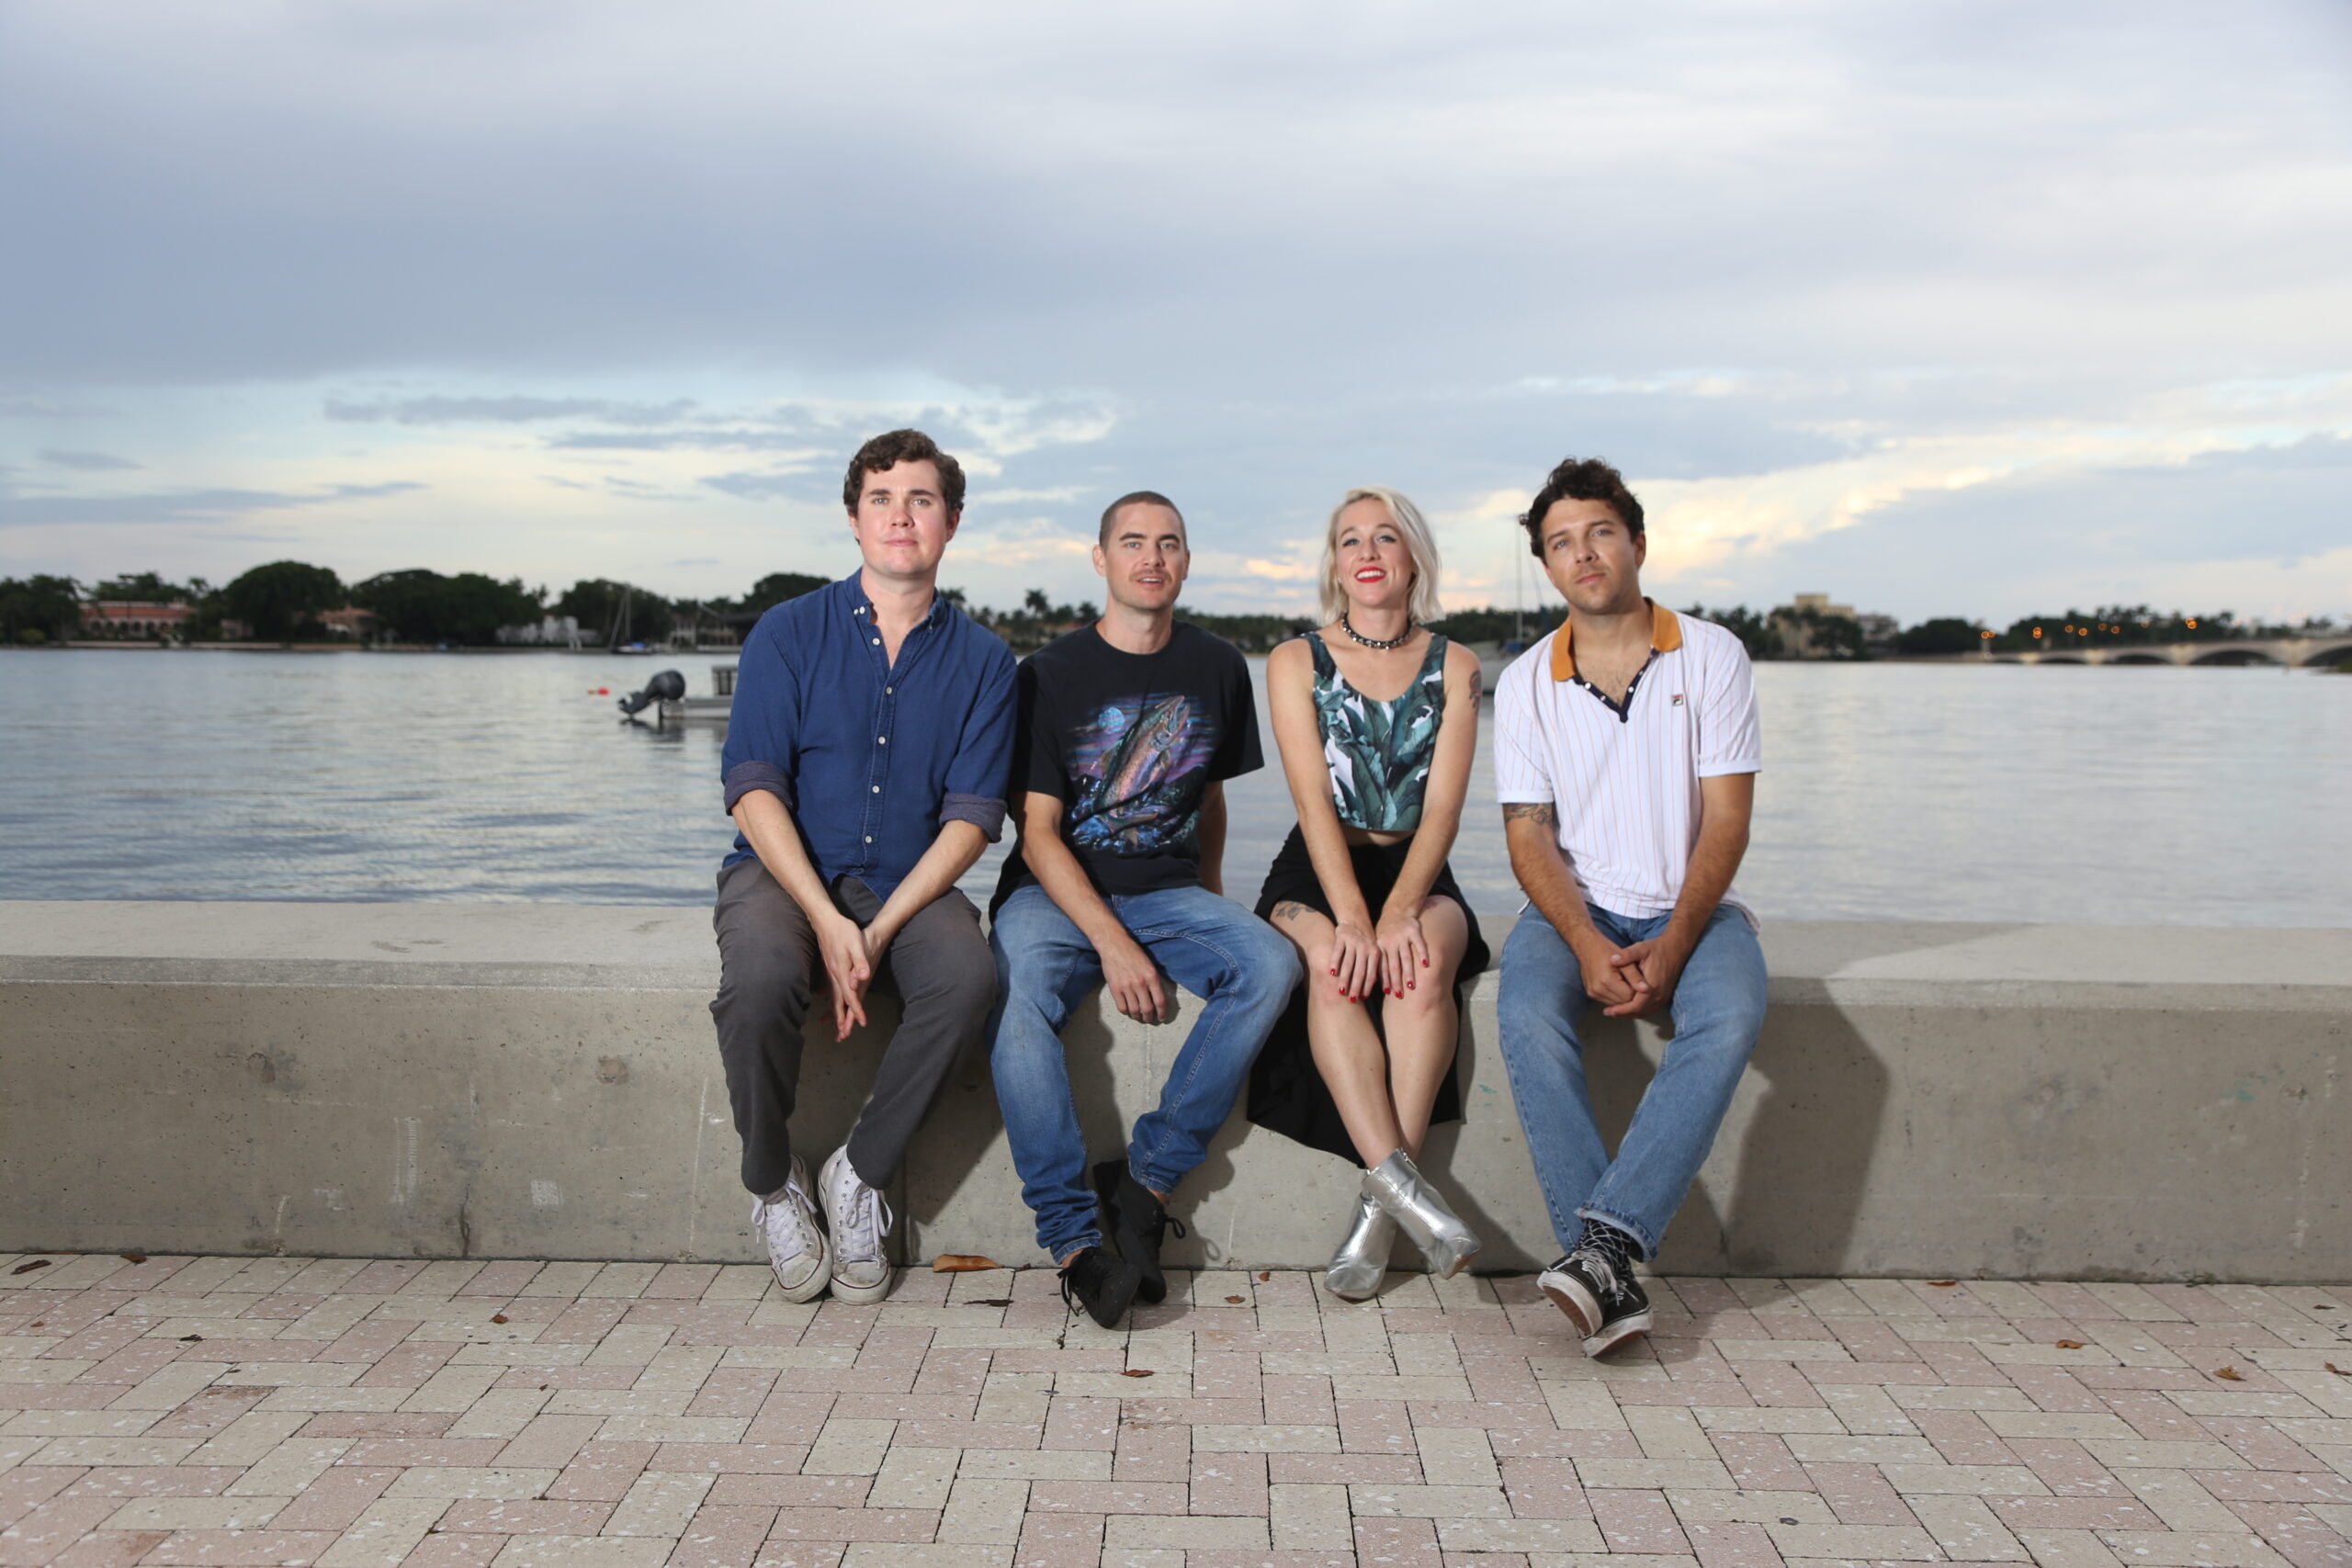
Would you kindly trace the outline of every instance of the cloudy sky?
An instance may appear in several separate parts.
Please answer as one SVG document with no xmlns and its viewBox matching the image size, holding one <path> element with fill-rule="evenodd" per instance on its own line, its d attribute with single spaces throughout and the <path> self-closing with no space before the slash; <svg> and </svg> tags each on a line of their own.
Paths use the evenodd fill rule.
<svg viewBox="0 0 2352 1568">
<path fill-rule="evenodd" d="M 847 570 L 840 469 L 864 434 L 917 421 L 967 460 L 974 495 L 944 578 L 985 603 L 1093 592 L 1085 552 L 1102 502 L 1139 485 L 1168 490 L 1193 523 L 1196 602 L 1212 608 L 1306 607 L 1322 517 L 1350 482 L 1397 484 L 1439 521 L 1453 604 L 1535 597 L 1508 521 L 1559 457 L 1599 453 L 1624 466 L 1652 513 L 1651 588 L 1671 602 L 1771 604 L 1809 589 L 1909 619 L 2130 602 L 2268 615 L 2352 615 L 2352 16 L 2341 0 L 1575 5 L 808 5 L 0 0 L 0 573 L 230 575 L 282 556 L 365 574 L 418 565 L 555 584 L 605 574 L 680 594 L 735 593 L 770 570 Z"/>
</svg>

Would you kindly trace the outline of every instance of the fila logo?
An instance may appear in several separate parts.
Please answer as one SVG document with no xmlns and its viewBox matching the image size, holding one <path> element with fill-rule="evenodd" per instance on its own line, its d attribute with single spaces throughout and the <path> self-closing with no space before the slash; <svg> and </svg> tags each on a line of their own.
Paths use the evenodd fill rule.
<svg viewBox="0 0 2352 1568">
<path fill-rule="evenodd" d="M 1683 694 L 1678 693 L 1671 695 L 1671 706 L 1679 707 L 1684 705 L 1685 698 Z"/>
</svg>

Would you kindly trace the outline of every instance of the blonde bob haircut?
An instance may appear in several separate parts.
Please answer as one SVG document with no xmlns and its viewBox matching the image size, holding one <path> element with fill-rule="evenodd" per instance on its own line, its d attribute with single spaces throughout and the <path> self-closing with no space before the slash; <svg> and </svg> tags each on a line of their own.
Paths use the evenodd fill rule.
<svg viewBox="0 0 2352 1568">
<path fill-rule="evenodd" d="M 1338 622 L 1348 603 L 1339 577 L 1337 540 L 1341 516 L 1350 505 L 1367 499 L 1380 503 L 1400 533 L 1413 567 L 1414 580 L 1408 599 L 1408 611 L 1414 625 L 1426 625 L 1442 615 L 1438 586 L 1441 566 L 1439 552 L 1426 521 L 1411 501 L 1396 489 L 1380 485 L 1363 485 L 1351 488 L 1332 513 L 1327 528 L 1320 571 L 1320 608 L 1325 623 Z"/>
</svg>

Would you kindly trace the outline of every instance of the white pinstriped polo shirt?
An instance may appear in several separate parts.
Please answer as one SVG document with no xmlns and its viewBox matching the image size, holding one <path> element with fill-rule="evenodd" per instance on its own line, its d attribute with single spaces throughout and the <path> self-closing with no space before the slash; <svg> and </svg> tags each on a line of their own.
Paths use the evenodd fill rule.
<svg viewBox="0 0 2352 1568">
<path fill-rule="evenodd" d="M 1645 918 L 1670 913 L 1681 889 L 1699 828 L 1702 777 L 1761 771 L 1760 733 L 1752 670 L 1742 643 L 1725 628 L 1653 604 L 1653 651 L 1620 708 L 1577 678 L 1567 622 L 1512 662 L 1497 683 L 1494 745 L 1498 801 L 1555 805 L 1563 856 L 1589 902 L 1624 917 Z M 1731 891 L 1722 900 L 1755 923 L 1755 914 Z"/>
</svg>

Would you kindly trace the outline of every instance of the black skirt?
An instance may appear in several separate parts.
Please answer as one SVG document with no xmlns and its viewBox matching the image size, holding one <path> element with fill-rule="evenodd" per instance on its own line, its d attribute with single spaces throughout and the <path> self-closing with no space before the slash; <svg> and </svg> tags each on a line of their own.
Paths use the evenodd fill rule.
<svg viewBox="0 0 2352 1568">
<path fill-rule="evenodd" d="M 1246 1110 L 1248 1120 L 1307 1145 L 1363 1164 L 1312 1055 L 1308 1039 L 1306 990 L 1303 982 L 1272 1028 L 1252 1068 Z M 1264 919 L 1281 901 L 1295 901 L 1330 918 L 1333 910 L 1314 869 L 1301 829 L 1295 827 L 1271 866 L 1254 911 Z M 1360 844 L 1349 846 L 1352 868 L 1365 904 L 1375 912 L 1381 908 L 1403 868 L 1412 840 L 1389 845 Z M 1463 1006 L 1463 983 L 1487 967 L 1491 958 L 1476 921 L 1448 865 L 1442 866 L 1430 893 L 1450 898 L 1462 908 L 1468 926 L 1468 942 L 1453 984 L 1457 1014 Z M 1456 1076 L 1450 1072 L 1440 1083 L 1432 1112 L 1432 1124 L 1464 1119 Z M 1378 1030 L 1384 993 L 1376 988 L 1365 1003 Z"/>
</svg>

